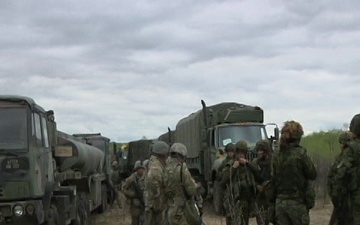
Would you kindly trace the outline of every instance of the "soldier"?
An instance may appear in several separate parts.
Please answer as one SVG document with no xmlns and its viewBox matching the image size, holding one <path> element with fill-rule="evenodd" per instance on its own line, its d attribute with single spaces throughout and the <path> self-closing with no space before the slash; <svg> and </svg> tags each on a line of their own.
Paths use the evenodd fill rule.
<svg viewBox="0 0 360 225">
<path fill-rule="evenodd" d="M 350 141 L 348 149 L 346 152 L 346 156 L 347 160 L 350 164 L 352 169 L 352 175 L 349 183 L 350 183 L 349 188 L 351 192 L 350 194 L 352 213 L 354 220 L 354 225 L 360 225 L 360 178 L 359 180 L 360 174 L 360 114 L 356 114 L 352 119 L 350 123 L 350 131 L 355 135 L 354 140 Z"/>
<path fill-rule="evenodd" d="M 222 160 L 217 169 L 216 178 L 215 182 L 214 183 L 214 197 L 213 195 L 214 200 L 213 200 L 216 213 L 220 215 L 225 215 L 225 209 L 223 204 L 224 194 L 225 190 L 226 192 L 226 188 L 223 188 L 222 185 L 218 185 L 221 181 L 223 174 L 223 170 L 227 163 L 234 158 L 235 151 L 235 147 L 234 144 L 230 143 L 225 146 L 226 157 L 222 159 Z"/>
<path fill-rule="evenodd" d="M 231 143 L 230 143 L 226 145 L 224 151 L 225 149 L 226 154 L 226 158 L 224 158 L 224 159 L 220 165 L 218 169 L 217 178 L 219 180 L 221 180 L 222 176 L 222 171 L 226 165 L 230 160 L 233 160 L 235 152 L 235 145 Z"/>
<path fill-rule="evenodd" d="M 260 170 L 255 178 L 257 184 L 256 209 L 257 210 L 256 215 L 256 220 L 258 225 L 268 225 L 269 223 L 267 216 L 268 204 L 266 200 L 264 189 L 266 185 L 269 181 L 271 177 L 271 159 L 272 157 L 270 144 L 268 140 L 261 140 L 256 143 L 255 149 L 257 152 L 258 157 L 252 161 L 257 164 L 260 168 Z"/>
<path fill-rule="evenodd" d="M 274 154 L 272 160 L 272 177 L 271 182 L 275 188 L 274 195 L 270 200 L 275 203 L 275 223 L 282 225 L 309 225 L 309 209 L 313 207 L 315 196 L 315 194 L 312 196 L 307 193 L 313 193 L 309 187 L 309 180 L 316 180 L 317 173 L 313 163 L 307 154 L 306 149 L 299 145 L 300 140 L 303 134 L 303 130 L 301 124 L 295 121 L 286 121 L 281 130 L 280 147 L 279 151 Z"/>
<path fill-rule="evenodd" d="M 144 217 L 145 204 L 144 203 L 144 194 L 143 196 L 144 188 L 144 181 L 145 167 L 142 165 L 140 160 L 138 160 L 137 162 L 136 160 L 134 167 L 134 171 L 125 181 L 123 188 L 123 192 L 126 197 L 131 200 L 130 206 L 131 224 L 132 225 L 138 225 L 143 224 L 145 218 Z"/>
<path fill-rule="evenodd" d="M 238 141 L 235 146 L 236 155 L 234 160 L 229 161 L 224 169 L 223 176 L 220 184 L 227 187 L 224 201 L 226 213 L 226 224 L 231 225 L 235 224 L 248 225 L 249 223 L 249 219 L 252 215 L 254 210 L 254 201 L 256 193 L 256 184 L 254 180 L 255 174 L 259 172 L 260 168 L 255 164 L 253 162 L 249 162 L 246 158 L 248 149 L 246 141 Z"/>
<path fill-rule="evenodd" d="M 111 206 L 113 203 L 115 200 L 119 208 L 121 208 L 123 207 L 120 194 L 121 188 L 121 180 L 118 169 L 118 163 L 117 161 L 113 161 L 111 165 L 112 165 L 112 170 L 111 168 L 110 175 L 109 184 L 111 188 L 114 195 L 112 199 L 111 200 Z"/>
<path fill-rule="evenodd" d="M 197 188 L 201 187 L 201 183 L 195 183 L 195 182 L 186 166 L 185 162 L 187 150 L 184 144 L 178 143 L 174 143 L 170 149 L 170 156 L 169 161 L 165 169 L 164 173 L 164 177 L 165 191 L 168 198 L 168 205 L 167 218 L 169 225 L 191 225 L 185 215 L 184 210 L 185 203 L 187 199 L 194 198 L 197 194 Z"/>
<path fill-rule="evenodd" d="M 167 157 L 168 157 L 169 145 L 162 141 L 157 141 L 153 144 L 150 160 L 149 158 L 148 170 L 146 174 L 145 181 L 145 224 L 150 225 L 165 225 L 164 212 L 167 207 L 167 200 L 165 194 L 163 180 L 163 171 L 166 165 Z"/>
<path fill-rule="evenodd" d="M 352 119 L 350 123 L 350 132 L 353 134 L 347 138 L 345 133 L 340 137 L 342 144 L 342 150 L 339 157 L 335 162 L 336 163 L 340 161 L 336 168 L 335 174 L 332 175 L 330 180 L 331 184 L 329 188 L 329 194 L 331 197 L 334 207 L 335 212 L 338 211 L 338 213 L 333 214 L 329 224 L 345 224 L 347 222 L 351 225 L 360 225 L 360 171 L 360 114 L 356 114 Z M 350 211 L 351 213 L 350 218 L 352 217 L 353 221 L 349 221 L 347 215 L 342 211 L 347 209 L 348 202 L 350 197 Z M 344 223 L 340 219 L 348 220 Z M 346 217 L 345 219 L 341 217 Z"/>
<path fill-rule="evenodd" d="M 334 162 L 330 168 L 328 175 L 327 186 L 328 192 L 334 206 L 333 212 L 330 221 L 329 225 L 339 225 L 344 224 L 351 225 L 353 224 L 352 217 L 350 199 L 350 194 L 353 190 L 350 183 L 351 179 L 352 171 L 351 165 L 346 157 L 347 151 L 349 151 L 350 146 L 349 145 L 352 140 L 354 140 L 354 134 L 348 131 L 346 132 L 342 132 L 339 136 L 339 142 L 341 146 L 341 150 L 340 154 L 336 157 Z"/>
</svg>

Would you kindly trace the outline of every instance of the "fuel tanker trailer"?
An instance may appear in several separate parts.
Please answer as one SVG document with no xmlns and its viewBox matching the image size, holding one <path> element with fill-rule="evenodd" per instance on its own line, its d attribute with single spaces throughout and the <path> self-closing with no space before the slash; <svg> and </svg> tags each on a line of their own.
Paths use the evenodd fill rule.
<svg viewBox="0 0 360 225">
<path fill-rule="evenodd" d="M 89 225 L 89 214 L 96 209 L 101 212 L 106 209 L 107 176 L 103 169 L 106 159 L 104 153 L 99 148 L 89 145 L 84 140 L 57 130 L 53 110 L 46 111 L 32 99 L 28 97 L 13 95 L 0 95 L 0 224 L 29 224 L 64 225 L 70 224 L 75 225 Z"/>
</svg>

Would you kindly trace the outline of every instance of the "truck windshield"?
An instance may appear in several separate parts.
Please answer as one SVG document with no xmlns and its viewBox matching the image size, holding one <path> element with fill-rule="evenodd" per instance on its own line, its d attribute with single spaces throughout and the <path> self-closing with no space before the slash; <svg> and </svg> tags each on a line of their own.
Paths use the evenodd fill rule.
<svg viewBox="0 0 360 225">
<path fill-rule="evenodd" d="M 243 140 L 247 142 L 249 148 L 254 148 L 256 144 L 256 142 L 263 139 L 267 139 L 266 131 L 264 126 L 254 125 L 238 125 L 236 126 L 230 126 L 220 127 L 219 130 L 219 147 L 224 147 L 226 144 L 231 143 L 235 143 L 241 140 Z"/>
<path fill-rule="evenodd" d="M 22 149 L 26 149 L 27 143 L 27 131 L 26 108 L 1 108 L 0 113 L 0 149 Z"/>
</svg>

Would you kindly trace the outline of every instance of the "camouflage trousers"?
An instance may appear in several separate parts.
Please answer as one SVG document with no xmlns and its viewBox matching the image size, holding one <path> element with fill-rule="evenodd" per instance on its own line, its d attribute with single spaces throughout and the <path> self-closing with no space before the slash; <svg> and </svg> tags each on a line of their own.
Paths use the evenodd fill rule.
<svg viewBox="0 0 360 225">
<path fill-rule="evenodd" d="M 353 220 L 353 224 L 356 225 L 360 225 L 360 190 L 356 190 L 351 196 L 351 204 Z"/>
<path fill-rule="evenodd" d="M 165 218 L 165 211 L 160 211 L 146 210 L 145 213 L 145 220 L 144 225 L 165 225 L 167 224 Z"/>
<path fill-rule="evenodd" d="M 256 201 L 256 205 L 255 212 L 257 225 L 268 225 L 269 223 L 268 214 L 269 206 L 264 195 L 258 194 L 255 201 Z"/>
<path fill-rule="evenodd" d="M 252 217 L 253 212 L 254 208 L 254 203 L 246 200 L 239 200 L 235 202 L 235 207 L 231 207 L 230 205 L 229 213 L 226 218 L 226 224 L 229 225 L 248 225 L 249 223 L 249 218 Z"/>
<path fill-rule="evenodd" d="M 186 218 L 184 214 L 183 207 L 177 206 L 170 206 L 167 211 L 167 217 L 168 225 L 188 225 Z"/>
<path fill-rule="evenodd" d="M 130 208 L 131 221 L 131 225 L 142 225 L 144 223 L 145 219 L 144 210 L 140 207 L 138 207 L 131 205 Z"/>
<path fill-rule="evenodd" d="M 275 216 L 276 224 L 279 225 L 309 225 L 310 221 L 309 213 L 307 208 L 305 204 L 297 200 L 281 199 L 276 199 L 275 212 Z"/>
<path fill-rule="evenodd" d="M 116 188 L 113 189 L 114 197 L 114 202 L 115 200 L 119 208 L 123 208 L 123 204 L 121 199 L 121 195 L 120 191 Z"/>
</svg>

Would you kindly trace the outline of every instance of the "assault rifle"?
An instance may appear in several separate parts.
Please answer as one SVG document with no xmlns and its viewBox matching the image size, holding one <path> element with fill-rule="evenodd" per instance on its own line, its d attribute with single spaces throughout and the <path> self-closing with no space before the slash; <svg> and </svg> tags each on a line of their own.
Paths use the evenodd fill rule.
<svg viewBox="0 0 360 225">
<path fill-rule="evenodd" d="M 143 192 L 140 188 L 137 181 L 133 181 L 132 185 L 135 191 L 135 198 L 139 200 L 141 209 L 145 209 L 144 197 Z"/>
</svg>

